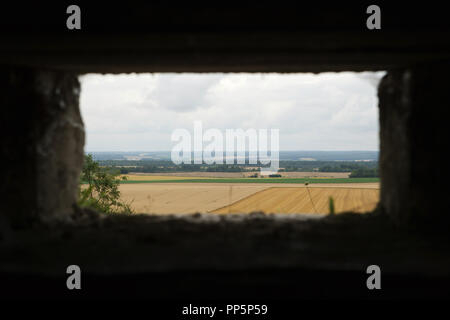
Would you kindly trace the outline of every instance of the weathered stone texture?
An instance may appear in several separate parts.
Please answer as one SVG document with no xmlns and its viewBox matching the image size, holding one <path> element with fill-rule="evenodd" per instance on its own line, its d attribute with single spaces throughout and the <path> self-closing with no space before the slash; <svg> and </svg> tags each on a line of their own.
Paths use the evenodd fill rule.
<svg viewBox="0 0 450 320">
<path fill-rule="evenodd" d="M 446 186 L 449 176 L 449 172 L 445 167 L 446 152 L 449 148 L 448 135 L 448 109 L 450 105 L 450 92 L 448 88 L 448 77 L 450 70 L 450 66 L 446 63 L 412 67 L 402 70 L 391 70 L 382 80 L 379 87 L 380 130 L 380 151 L 381 197 L 380 208 L 391 217 L 395 223 L 406 226 L 411 225 L 418 227 L 439 227 L 448 228 L 450 220 L 448 212 Z"/>
<path fill-rule="evenodd" d="M 27 225 L 36 221 L 47 222 L 56 219 L 65 221 L 73 212 L 73 206 L 76 202 L 79 177 L 83 159 L 84 129 L 78 106 L 80 88 L 77 76 L 66 72 L 40 71 L 22 68 L 11 68 L 0 71 L 1 105 L 1 116 L 0 120 L 2 145 L 0 155 L 7 169 L 0 183 L 0 193 L 3 197 L 0 203 L 0 211 L 13 225 Z"/>
</svg>

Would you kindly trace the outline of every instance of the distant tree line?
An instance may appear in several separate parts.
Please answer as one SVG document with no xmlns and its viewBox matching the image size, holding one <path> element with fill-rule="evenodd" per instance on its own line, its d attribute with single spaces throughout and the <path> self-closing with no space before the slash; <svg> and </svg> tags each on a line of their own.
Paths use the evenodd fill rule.
<svg viewBox="0 0 450 320">
<path fill-rule="evenodd" d="M 270 165 L 252 164 L 202 164 L 183 164 L 175 165 L 171 160 L 103 160 L 99 161 L 100 165 L 108 170 L 113 174 L 121 173 L 126 174 L 131 172 L 144 173 L 190 172 L 253 172 L 258 171 L 257 167 L 264 167 Z M 318 161 L 284 160 L 280 162 L 280 172 L 310 172 L 314 171 L 323 172 L 351 172 L 352 177 L 378 177 L 378 161 L 363 162 L 347 161 Z"/>
<path fill-rule="evenodd" d="M 284 172 L 310 172 L 314 171 L 325 172 L 352 172 L 356 170 L 361 168 L 365 168 L 369 169 L 378 168 L 378 162 L 376 161 L 365 162 L 345 161 L 280 161 L 280 167 L 284 168 Z"/>
<path fill-rule="evenodd" d="M 144 173 L 156 173 L 179 172 L 242 172 L 249 171 L 244 168 L 240 166 L 236 165 L 208 165 L 210 166 L 189 164 L 173 165 L 170 166 L 158 166 L 146 165 L 139 167 L 132 168 L 128 167 L 110 167 L 117 170 L 122 174 L 126 174 L 131 172 Z"/>
<path fill-rule="evenodd" d="M 375 177 L 379 177 L 379 169 L 377 168 L 359 168 L 351 172 L 350 177 L 351 178 Z"/>
</svg>

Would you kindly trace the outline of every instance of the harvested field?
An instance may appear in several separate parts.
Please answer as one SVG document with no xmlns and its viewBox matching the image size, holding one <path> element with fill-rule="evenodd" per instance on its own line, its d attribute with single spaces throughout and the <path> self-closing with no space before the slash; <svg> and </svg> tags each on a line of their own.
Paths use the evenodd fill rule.
<svg viewBox="0 0 450 320">
<path fill-rule="evenodd" d="M 161 177 L 168 177 L 171 179 L 175 179 L 180 177 L 191 178 L 195 177 L 204 178 L 241 178 L 246 176 L 251 173 L 245 172 L 167 172 L 165 173 L 131 173 L 127 175 L 132 179 L 136 177 L 152 177 L 156 176 Z M 148 178 L 143 180 L 149 180 Z"/>
<path fill-rule="evenodd" d="M 132 208 L 139 213 L 154 213 L 161 214 L 184 213 L 209 212 L 213 210 L 230 204 L 255 193 L 268 187 L 267 185 L 259 186 L 240 184 L 234 186 L 223 184 L 201 184 L 160 183 L 156 184 L 126 184 L 120 185 L 121 199 L 128 201 L 132 201 Z"/>
<path fill-rule="evenodd" d="M 147 174 L 143 175 L 131 174 L 125 174 L 127 175 L 121 175 L 120 178 L 124 176 L 126 177 L 128 181 L 141 181 L 162 180 L 172 180 L 199 179 L 204 179 L 208 177 L 200 177 L 184 176 L 179 174 L 177 175 L 165 175 L 161 174 L 151 175 Z"/>
<path fill-rule="evenodd" d="M 138 213 L 152 213 L 161 214 L 207 212 L 225 213 L 232 212 L 248 212 L 260 210 L 267 212 L 275 212 L 272 208 L 279 208 L 269 202 L 268 207 L 264 208 L 260 205 L 261 201 L 254 201 L 254 208 L 247 204 L 244 211 L 241 204 L 254 196 L 260 198 L 261 191 L 271 191 L 265 195 L 269 198 L 275 195 L 271 189 L 287 189 L 286 193 L 281 193 L 275 196 L 281 209 L 290 210 L 285 212 L 315 213 L 313 207 L 308 205 L 300 206 L 300 204 L 295 205 L 299 198 L 304 200 L 301 193 L 306 191 L 306 187 L 296 184 L 283 184 L 255 183 L 249 184 L 237 183 L 233 184 L 215 183 L 143 183 L 141 184 L 120 184 L 121 198 L 126 201 L 132 201 L 132 207 Z M 328 195 L 331 194 L 334 198 L 337 213 L 343 208 L 347 210 L 355 207 L 357 211 L 364 211 L 360 209 L 372 208 L 378 201 L 378 193 L 379 183 L 346 183 L 344 184 L 317 184 L 309 186 L 314 202 L 319 202 L 316 206 L 318 212 L 328 213 Z M 320 192 L 323 188 L 327 192 Z M 341 203 L 344 198 L 344 207 Z M 354 192 L 348 191 L 355 188 Z M 294 211 L 301 209 L 305 211 Z M 363 206 L 358 209 L 357 206 Z"/>
<path fill-rule="evenodd" d="M 213 213 L 249 213 L 253 211 L 263 211 L 267 213 L 329 213 L 329 196 L 334 198 L 335 213 L 350 211 L 359 212 L 365 212 L 373 210 L 378 202 L 379 198 L 379 190 L 374 188 L 316 187 L 312 188 L 300 187 L 272 187 L 256 193 L 233 204 L 213 211 Z"/>
<path fill-rule="evenodd" d="M 178 172 L 156 173 L 131 173 L 127 175 L 130 180 L 142 179 L 143 180 L 150 180 L 151 177 L 169 177 L 172 179 L 178 178 L 185 177 L 217 178 L 240 178 L 247 177 L 256 173 L 260 174 L 258 170 L 258 172 Z M 348 178 L 350 174 L 349 172 L 281 172 L 282 177 L 293 178 L 309 178 L 313 177 L 320 178 Z M 142 177 L 147 177 L 150 179 L 145 179 Z"/>
</svg>

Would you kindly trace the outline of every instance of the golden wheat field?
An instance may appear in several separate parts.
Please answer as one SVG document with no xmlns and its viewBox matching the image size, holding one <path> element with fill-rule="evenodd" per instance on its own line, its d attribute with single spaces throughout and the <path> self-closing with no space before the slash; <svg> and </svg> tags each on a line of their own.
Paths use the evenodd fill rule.
<svg viewBox="0 0 450 320">
<path fill-rule="evenodd" d="M 288 187 L 273 187 L 265 189 L 225 207 L 214 210 L 213 213 L 228 213 L 232 212 L 247 213 L 254 211 L 263 211 L 267 213 L 329 213 L 329 198 L 332 197 L 334 201 L 335 211 L 337 213 L 349 211 L 358 212 L 365 212 L 373 210 L 378 202 L 379 196 L 379 190 L 375 189 L 363 188 L 327 187 L 315 187 L 313 188 L 299 187 L 292 188 Z"/>
<path fill-rule="evenodd" d="M 379 193 L 379 183 L 314 184 L 306 189 L 304 185 L 292 184 L 272 184 L 266 183 L 256 184 L 232 183 L 228 184 L 220 183 L 141 183 L 137 184 L 120 184 L 121 199 L 131 203 L 132 208 L 138 213 L 152 213 L 159 214 L 208 212 L 217 213 L 246 213 L 254 211 L 263 211 L 267 213 L 328 213 L 328 198 L 332 195 L 335 205 L 336 213 L 349 210 L 360 212 L 372 210 L 378 201 Z M 309 197 L 308 190 L 311 195 L 312 201 Z"/>
<path fill-rule="evenodd" d="M 126 184 L 120 185 L 121 199 L 128 202 L 132 201 L 132 207 L 136 212 L 143 213 L 154 213 L 161 214 L 208 212 L 235 202 L 267 187 L 268 186 L 255 186 L 246 184 L 242 184 L 231 187 L 225 184 L 205 183 L 142 183 L 140 184 Z"/>
</svg>

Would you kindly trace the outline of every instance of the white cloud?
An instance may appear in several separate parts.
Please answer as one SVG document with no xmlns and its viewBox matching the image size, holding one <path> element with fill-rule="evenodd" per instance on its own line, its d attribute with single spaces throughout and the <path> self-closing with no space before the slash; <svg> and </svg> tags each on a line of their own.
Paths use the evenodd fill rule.
<svg viewBox="0 0 450 320">
<path fill-rule="evenodd" d="M 344 73 L 303 74 L 137 74 L 115 75 L 82 75 L 81 108 L 87 131 L 87 151 L 123 150 L 170 150 L 173 145 L 169 137 L 175 128 L 185 128 L 192 132 L 194 120 L 202 120 L 204 129 L 215 128 L 222 130 L 229 128 L 275 128 L 280 129 L 280 149 L 285 150 L 378 150 L 378 116 L 376 92 L 376 84 L 384 73 Z"/>
</svg>

